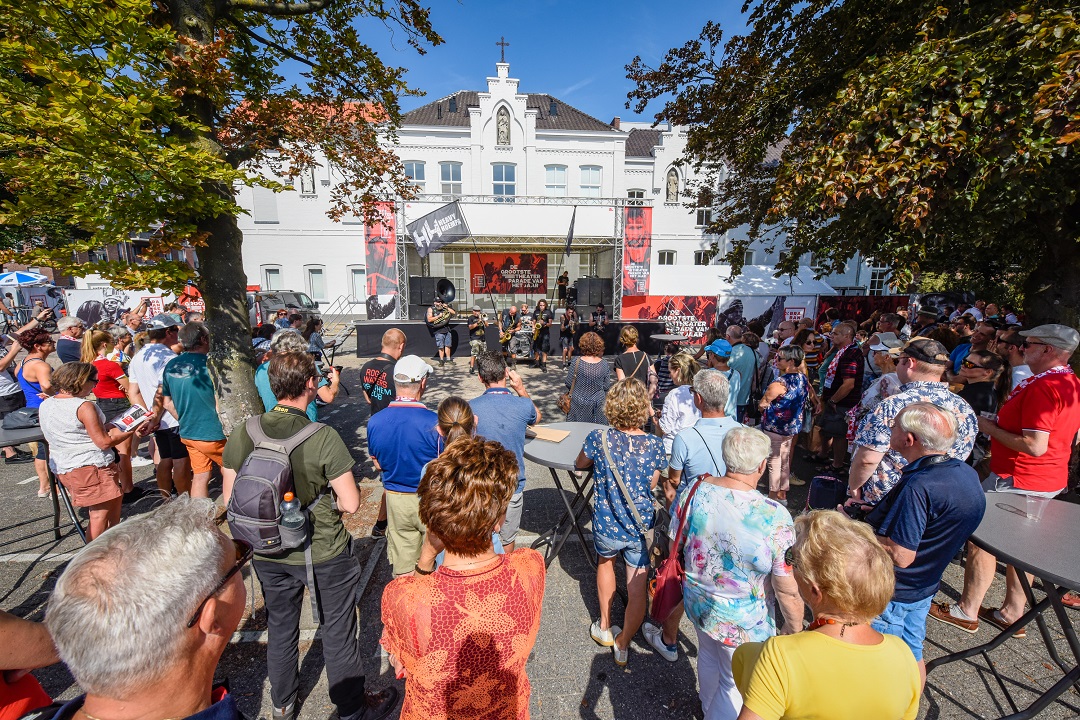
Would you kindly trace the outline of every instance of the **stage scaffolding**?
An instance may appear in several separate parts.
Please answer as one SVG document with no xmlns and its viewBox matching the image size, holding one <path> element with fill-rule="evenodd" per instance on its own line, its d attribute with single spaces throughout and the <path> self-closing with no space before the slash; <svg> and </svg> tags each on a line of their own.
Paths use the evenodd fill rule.
<svg viewBox="0 0 1080 720">
<path fill-rule="evenodd" d="M 612 281 L 613 285 L 611 317 L 617 319 L 621 317 L 625 228 L 625 209 L 628 205 L 651 206 L 652 200 L 632 198 L 465 195 L 437 195 L 423 195 L 411 201 L 437 204 L 458 201 L 468 223 L 468 205 L 499 204 L 526 205 L 556 205 L 568 208 L 576 206 L 598 206 L 615 208 L 613 236 L 573 235 L 572 251 L 577 253 L 588 252 L 594 254 L 613 249 Z M 527 252 L 560 253 L 565 250 L 566 236 L 477 235 L 445 247 L 447 251 L 464 252 Z M 399 199 L 395 203 L 397 235 L 396 241 L 398 286 L 399 296 L 395 317 L 399 320 L 408 319 L 409 293 L 408 246 L 413 243 L 405 232 L 404 201 Z M 421 262 L 426 273 L 428 265 L 425 258 Z"/>
</svg>

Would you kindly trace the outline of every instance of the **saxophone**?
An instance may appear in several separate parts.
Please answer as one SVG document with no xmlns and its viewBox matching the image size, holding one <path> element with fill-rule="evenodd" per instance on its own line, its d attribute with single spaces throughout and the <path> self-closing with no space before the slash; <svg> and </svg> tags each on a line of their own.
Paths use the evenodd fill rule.
<svg viewBox="0 0 1080 720">
<path fill-rule="evenodd" d="M 500 335 L 500 343 L 503 344 L 509 343 L 513 335 L 520 329 L 521 325 L 520 319 L 516 319 L 514 324 L 513 324 Z"/>
<path fill-rule="evenodd" d="M 544 323 L 542 318 L 538 317 L 534 322 L 533 338 L 533 342 L 536 342 L 540 337 L 545 327 Z"/>
</svg>

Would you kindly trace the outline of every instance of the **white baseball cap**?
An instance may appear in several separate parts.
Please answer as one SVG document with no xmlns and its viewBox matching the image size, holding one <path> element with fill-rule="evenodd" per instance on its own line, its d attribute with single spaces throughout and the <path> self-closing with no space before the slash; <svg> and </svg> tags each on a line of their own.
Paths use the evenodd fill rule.
<svg viewBox="0 0 1080 720">
<path fill-rule="evenodd" d="M 434 368 L 418 356 L 409 354 L 399 359 L 396 363 L 394 369 L 394 380 L 398 382 L 418 382 L 430 373 L 434 372 Z"/>
</svg>

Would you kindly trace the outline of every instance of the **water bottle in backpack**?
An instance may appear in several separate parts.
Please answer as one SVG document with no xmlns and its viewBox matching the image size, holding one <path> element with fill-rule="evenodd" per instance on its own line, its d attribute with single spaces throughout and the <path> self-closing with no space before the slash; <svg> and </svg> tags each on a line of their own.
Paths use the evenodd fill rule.
<svg viewBox="0 0 1080 720">
<path fill-rule="evenodd" d="M 303 511 L 300 503 L 293 492 L 286 492 L 280 505 L 280 511 L 279 530 L 283 546 L 287 548 L 298 547 L 302 545 L 307 536 L 307 518 Z"/>
</svg>

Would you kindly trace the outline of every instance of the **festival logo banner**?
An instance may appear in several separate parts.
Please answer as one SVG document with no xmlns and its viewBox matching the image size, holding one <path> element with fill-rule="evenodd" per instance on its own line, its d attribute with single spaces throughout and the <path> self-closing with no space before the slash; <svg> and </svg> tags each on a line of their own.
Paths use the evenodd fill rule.
<svg viewBox="0 0 1080 720">
<path fill-rule="evenodd" d="M 470 254 L 470 291 L 474 294 L 547 294 L 547 255 L 527 253 L 517 254 L 487 253 L 477 254 Z"/>
<path fill-rule="evenodd" d="M 651 221 L 652 207 L 630 206 L 625 208 L 624 257 L 622 292 L 624 298 L 630 296 L 648 296 L 649 287 L 651 244 Z"/>
<path fill-rule="evenodd" d="M 456 200 L 406 225 L 407 234 L 413 239 L 418 255 L 422 258 L 435 251 L 447 244 L 469 237 L 469 231 Z"/>
<path fill-rule="evenodd" d="M 706 331 L 715 324 L 717 309 L 717 296 L 639 296 L 631 298 L 624 298 L 622 308 L 622 320 L 644 320 L 665 322 L 665 332 L 686 337 L 689 343 L 697 343 L 702 340 Z"/>
<path fill-rule="evenodd" d="M 379 202 L 379 209 L 381 220 L 365 227 L 367 311 L 367 319 L 383 319 L 393 316 L 399 292 L 396 262 L 396 221 L 393 202 Z"/>
</svg>

